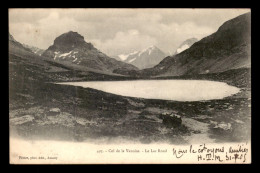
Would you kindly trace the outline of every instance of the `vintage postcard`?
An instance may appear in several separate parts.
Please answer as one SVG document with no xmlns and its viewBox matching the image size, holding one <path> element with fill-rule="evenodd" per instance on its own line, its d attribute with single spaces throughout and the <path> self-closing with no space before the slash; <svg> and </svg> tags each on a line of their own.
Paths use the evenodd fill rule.
<svg viewBox="0 0 260 173">
<path fill-rule="evenodd" d="M 206 164 L 251 164 L 251 9 L 151 9 L 134 8 L 125 9 L 115 8 L 105 9 L 89 8 L 75 9 L 51 8 L 47 9 L 9 8 L 9 98 L 10 164 Z"/>
</svg>

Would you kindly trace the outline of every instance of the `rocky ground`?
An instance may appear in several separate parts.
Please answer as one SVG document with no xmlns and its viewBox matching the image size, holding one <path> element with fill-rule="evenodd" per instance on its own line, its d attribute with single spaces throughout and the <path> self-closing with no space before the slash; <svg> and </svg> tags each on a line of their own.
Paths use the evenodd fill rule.
<svg viewBox="0 0 260 173">
<path fill-rule="evenodd" d="M 202 142 L 226 142 L 245 141 L 250 140 L 251 132 L 251 88 L 250 69 L 242 69 L 230 71 L 222 73 L 192 76 L 172 77 L 159 77 L 165 79 L 197 79 L 221 81 L 240 88 L 241 92 L 233 96 L 219 100 L 188 102 L 169 101 L 134 98 L 119 96 L 92 89 L 72 86 L 58 85 L 52 82 L 75 81 L 106 80 L 127 80 L 136 79 L 133 77 L 113 76 L 72 70 L 59 64 L 42 64 L 31 61 L 12 55 L 9 61 L 9 105 L 10 127 L 11 135 L 15 135 L 19 137 L 33 139 L 46 139 L 80 141 L 90 141 L 94 139 L 98 139 L 105 142 L 113 142 L 116 138 L 144 143 L 159 142 L 164 142 L 176 144 L 180 144 Z M 163 120 L 162 114 L 180 116 L 182 121 L 178 126 L 170 125 Z"/>
<path fill-rule="evenodd" d="M 118 96 L 91 89 L 86 89 L 79 87 L 50 84 L 46 84 L 46 91 L 39 92 L 31 93 L 17 93 L 12 96 L 10 103 L 10 126 L 14 134 L 28 138 L 69 140 L 80 141 L 86 141 L 99 138 L 104 138 L 108 141 L 113 141 L 113 138 L 122 137 L 122 139 L 138 141 L 143 143 L 158 142 L 165 142 L 177 144 L 201 142 L 227 142 L 244 141 L 250 139 L 251 129 L 251 98 L 245 98 L 241 93 L 231 97 L 219 100 L 188 102 L 183 102 L 156 100 L 151 100 Z M 174 127 L 168 127 L 160 116 L 166 113 L 171 113 L 181 116 L 182 122 L 180 126 Z"/>
</svg>

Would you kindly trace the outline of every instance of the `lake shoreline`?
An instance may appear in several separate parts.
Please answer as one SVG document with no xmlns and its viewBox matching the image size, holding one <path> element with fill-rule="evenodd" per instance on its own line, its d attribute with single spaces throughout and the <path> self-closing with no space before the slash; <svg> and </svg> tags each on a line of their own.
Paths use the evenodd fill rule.
<svg viewBox="0 0 260 173">
<path fill-rule="evenodd" d="M 251 117 L 249 105 L 251 104 L 249 98 L 240 97 L 241 93 L 230 97 L 218 100 L 189 102 L 173 101 L 133 98 L 115 95 L 92 89 L 88 89 L 80 87 L 46 84 L 47 91 L 39 97 L 39 92 L 35 92 L 36 97 L 30 94 L 35 99 L 30 99 L 31 105 L 25 105 L 21 103 L 28 103 L 28 100 L 21 102 L 19 100 L 12 102 L 14 107 L 9 110 L 11 115 L 16 111 L 25 108 L 23 113 L 13 115 L 15 117 L 28 114 L 33 116 L 40 115 L 47 115 L 47 119 L 42 119 L 36 120 L 27 124 L 11 126 L 11 128 L 16 129 L 20 135 L 28 139 L 36 137 L 40 138 L 61 139 L 72 141 L 81 141 L 105 137 L 110 140 L 118 136 L 129 138 L 131 140 L 138 140 L 142 143 L 149 143 L 159 141 L 168 141 L 169 143 L 180 144 L 186 143 L 190 140 L 182 137 L 205 133 L 198 130 L 197 131 L 191 128 L 175 129 L 167 129 L 158 118 L 158 115 L 164 112 L 174 112 L 194 121 L 205 123 L 209 126 L 208 136 L 216 140 L 216 142 L 231 141 L 243 141 L 248 139 L 250 131 L 245 129 L 249 126 Z M 83 118 L 89 123 L 85 124 L 73 123 L 72 127 L 67 127 L 66 123 L 69 116 Z M 223 121 L 227 123 L 232 122 L 232 132 L 214 128 L 217 124 Z M 61 111 L 60 116 L 51 120 L 48 114 L 50 108 L 59 108 Z M 25 99 L 22 95 L 15 98 Z M 109 130 L 105 129 L 108 127 L 114 127 Z M 144 121 L 151 118 L 151 122 Z M 21 105 L 15 103 L 20 102 Z M 243 124 L 237 123 L 242 122 Z"/>
<path fill-rule="evenodd" d="M 52 84 L 52 82 L 99 81 L 115 81 L 122 80 L 141 79 L 146 77 L 132 77 L 112 76 L 101 74 L 97 74 L 90 72 L 70 71 L 62 72 L 46 72 L 42 69 L 25 61 L 18 57 L 12 55 L 10 58 L 9 103 L 10 129 L 17 131 L 18 135 L 26 139 L 39 138 L 58 140 L 81 141 L 105 137 L 109 141 L 121 136 L 133 140 L 137 140 L 143 143 L 150 143 L 158 141 L 166 141 L 167 143 L 182 144 L 188 143 L 189 139 L 185 138 L 199 134 L 205 134 L 205 129 L 196 129 L 195 123 L 193 128 L 190 122 L 197 122 L 206 123 L 209 128 L 207 132 L 208 137 L 216 140 L 216 142 L 237 141 L 245 141 L 249 139 L 251 135 L 251 107 L 251 86 L 250 69 L 238 69 L 216 74 L 211 74 L 175 77 L 168 77 L 166 78 L 205 80 L 210 80 L 224 82 L 232 86 L 238 87 L 242 90 L 235 95 L 218 100 L 190 102 L 170 101 L 135 98 L 120 96 L 92 89 L 79 87 Z M 164 112 L 173 112 L 183 117 L 188 118 L 185 125 L 175 129 L 166 128 L 162 121 L 158 116 Z M 230 123 L 232 129 L 228 130 L 214 127 L 222 127 L 221 121 L 226 124 Z M 50 115 L 52 109 L 61 111 L 56 114 Z"/>
<path fill-rule="evenodd" d="M 223 82 L 202 80 L 176 80 L 172 79 L 170 80 L 142 80 L 120 81 L 99 81 L 77 82 L 71 82 L 55 83 L 61 85 L 66 85 L 79 86 L 85 88 L 90 88 L 109 93 L 121 96 L 140 98 L 147 99 L 167 100 L 172 101 L 205 101 L 209 100 L 222 99 L 226 97 L 231 96 L 240 92 L 240 89 L 229 85 Z"/>
</svg>

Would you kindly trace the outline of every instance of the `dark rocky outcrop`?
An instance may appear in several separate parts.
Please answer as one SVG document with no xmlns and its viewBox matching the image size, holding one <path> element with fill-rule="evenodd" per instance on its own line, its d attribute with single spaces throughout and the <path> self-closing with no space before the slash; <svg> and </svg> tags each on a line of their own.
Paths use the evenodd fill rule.
<svg viewBox="0 0 260 173">
<path fill-rule="evenodd" d="M 160 115 L 159 118 L 160 118 L 164 121 L 162 121 L 165 126 L 169 128 L 176 128 L 181 126 L 182 122 L 181 116 L 178 115 L 173 113 L 164 113 Z"/>
</svg>

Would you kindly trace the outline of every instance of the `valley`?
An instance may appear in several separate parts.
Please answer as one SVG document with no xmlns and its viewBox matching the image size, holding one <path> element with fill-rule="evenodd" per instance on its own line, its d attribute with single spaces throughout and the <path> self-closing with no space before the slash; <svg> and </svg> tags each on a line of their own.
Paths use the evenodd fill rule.
<svg viewBox="0 0 260 173">
<path fill-rule="evenodd" d="M 157 65 L 147 67 L 147 59 L 138 63 L 139 67 L 109 57 L 100 51 L 91 44 L 85 41 L 83 36 L 76 32 L 70 31 L 58 36 L 50 47 L 39 55 L 17 41 L 9 33 L 9 115 L 10 135 L 19 138 L 24 138 L 28 140 L 59 140 L 64 141 L 104 143 L 123 142 L 133 142 L 147 144 L 161 142 L 180 145 L 184 144 L 203 143 L 243 142 L 251 140 L 251 51 L 251 39 L 250 24 L 251 13 L 247 13 L 224 23 L 215 33 L 187 46 L 180 48 L 184 50 L 177 54 L 160 59 L 157 55 L 155 56 Z M 240 89 L 238 93 L 219 99 L 192 101 L 183 101 L 147 98 L 133 97 L 114 94 L 91 88 L 84 88 L 80 86 L 60 85 L 56 83 L 65 82 L 112 81 L 156 80 L 202 80 L 222 82 Z M 149 56 L 149 52 L 157 48 L 151 47 L 145 51 Z M 129 56 L 128 62 L 134 62 L 133 57 Z"/>
<path fill-rule="evenodd" d="M 10 76 L 10 79 L 16 78 L 10 84 L 10 127 L 12 134 L 25 138 L 32 139 L 47 139 L 80 141 L 99 140 L 108 142 L 112 142 L 114 138 L 120 138 L 120 140 L 133 141 L 144 143 L 149 143 L 163 141 L 170 143 L 179 144 L 194 142 L 195 137 L 199 135 L 204 135 L 205 142 L 209 140 L 216 142 L 241 141 L 248 140 L 251 132 L 247 127 L 251 124 L 250 108 L 251 104 L 250 85 L 250 69 L 235 70 L 228 72 L 235 76 L 239 76 L 241 79 L 231 77 L 225 73 L 179 77 L 162 77 L 165 79 L 172 79 L 176 78 L 189 79 L 204 79 L 218 81 L 222 81 L 242 89 L 238 94 L 223 99 L 206 101 L 185 102 L 145 99 L 120 96 L 92 89 L 72 86 L 54 84 L 49 82 L 82 81 L 87 81 L 132 80 L 137 78 L 97 74 L 89 72 L 85 75 L 78 71 L 65 71 L 43 73 L 33 65 L 23 64 L 15 62 L 16 56 L 10 55 L 10 69 L 14 77 Z M 182 126 L 172 129 L 166 128 L 159 116 L 161 114 L 167 112 L 173 112 L 181 116 L 183 120 Z M 222 124 L 231 124 L 232 129 L 215 128 Z M 60 110 L 55 114 L 50 116 L 50 111 L 53 108 Z M 17 69 L 21 70 L 19 74 L 14 73 Z M 48 74 L 48 77 L 37 78 Z M 201 127 L 196 126 L 201 122 Z M 36 76 L 37 72 L 41 74 Z"/>
</svg>

